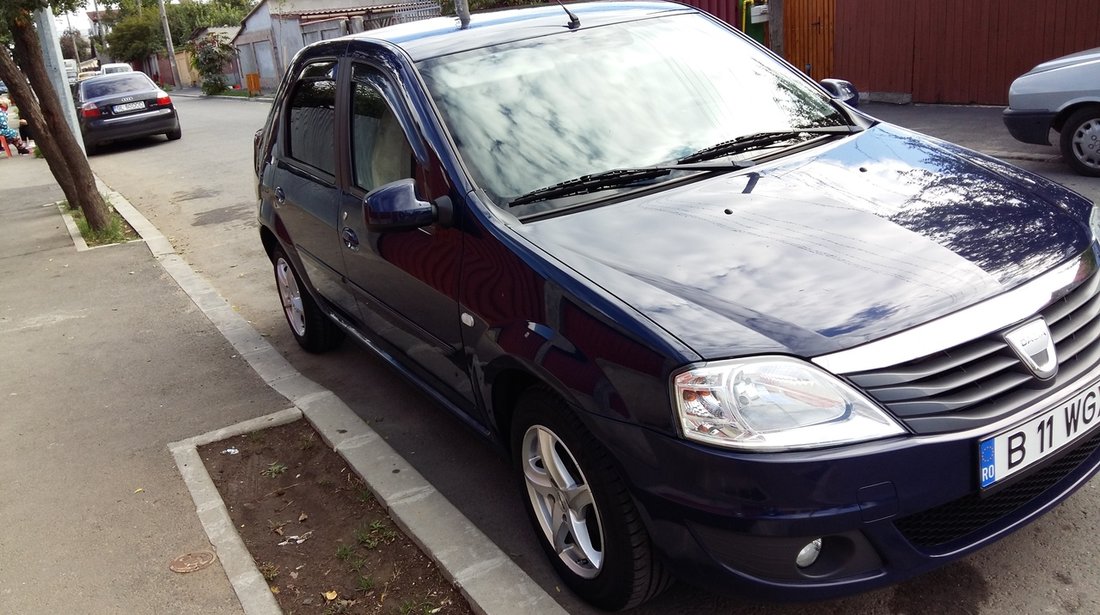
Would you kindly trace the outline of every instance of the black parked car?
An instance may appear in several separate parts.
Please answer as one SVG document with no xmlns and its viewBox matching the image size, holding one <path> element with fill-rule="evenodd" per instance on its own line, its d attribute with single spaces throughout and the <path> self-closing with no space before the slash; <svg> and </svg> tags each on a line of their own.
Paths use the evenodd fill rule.
<svg viewBox="0 0 1100 615">
<path fill-rule="evenodd" d="M 707 587 L 769 597 L 824 598 L 896 582 L 986 546 L 1049 510 L 1089 479 L 1099 466 L 1100 324 L 1098 223 L 1093 204 L 1066 188 L 974 152 L 877 121 L 836 100 L 855 91 L 841 82 L 824 89 L 724 23 L 688 7 L 659 2 L 591 3 L 522 9 L 474 16 L 467 29 L 444 17 L 312 44 L 296 56 L 256 142 L 260 231 L 292 333 L 305 349 L 320 353 L 349 335 L 377 352 L 513 458 L 525 504 L 547 554 L 568 586 L 594 604 L 615 610 L 640 603 L 665 587 L 671 573 Z"/>
<path fill-rule="evenodd" d="M 80 127 L 86 151 L 91 154 L 103 143 L 163 134 L 170 140 L 180 139 L 182 134 L 176 110 L 169 95 L 143 73 L 129 72 L 88 78 L 75 85 Z"/>
</svg>

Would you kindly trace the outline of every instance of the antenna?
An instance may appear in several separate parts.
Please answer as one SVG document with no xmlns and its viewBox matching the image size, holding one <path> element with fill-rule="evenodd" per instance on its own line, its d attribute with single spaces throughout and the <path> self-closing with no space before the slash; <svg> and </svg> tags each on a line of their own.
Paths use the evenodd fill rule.
<svg viewBox="0 0 1100 615">
<path fill-rule="evenodd" d="M 566 7 L 560 0 L 556 0 L 556 1 L 566 13 L 570 18 L 568 26 L 570 30 L 580 27 L 580 22 L 579 18 Z"/>
</svg>

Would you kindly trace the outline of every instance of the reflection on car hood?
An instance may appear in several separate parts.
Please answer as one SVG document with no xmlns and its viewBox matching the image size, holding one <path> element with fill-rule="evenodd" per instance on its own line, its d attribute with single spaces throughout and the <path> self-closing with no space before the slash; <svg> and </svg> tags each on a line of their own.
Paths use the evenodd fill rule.
<svg viewBox="0 0 1100 615">
<path fill-rule="evenodd" d="M 813 357 L 885 336 L 968 306 L 1012 288 L 1086 249 L 1092 239 L 1088 227 L 1089 201 L 1055 184 L 974 152 L 881 123 L 859 135 L 744 172 L 716 177 L 644 197 L 526 224 L 520 230 L 534 243 L 629 304 L 708 359 L 773 351 Z"/>
<path fill-rule="evenodd" d="M 1100 61 L 1100 48 L 1087 50 L 1078 52 L 1041 63 L 1026 74 L 1032 74 L 1065 67 L 1092 62 Z"/>
</svg>

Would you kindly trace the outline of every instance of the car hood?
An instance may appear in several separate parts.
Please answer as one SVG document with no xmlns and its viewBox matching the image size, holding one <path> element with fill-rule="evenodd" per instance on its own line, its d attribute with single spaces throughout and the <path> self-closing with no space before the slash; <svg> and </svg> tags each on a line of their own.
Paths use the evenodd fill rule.
<svg viewBox="0 0 1100 615">
<path fill-rule="evenodd" d="M 1032 74 L 1082 64 L 1100 61 L 1100 48 L 1087 50 L 1078 52 L 1040 63 L 1026 74 Z"/>
<path fill-rule="evenodd" d="M 1006 291 L 1085 250 L 1090 244 L 1089 201 L 1057 185 L 971 151 L 883 123 L 862 133 L 770 163 L 625 201 L 524 224 L 519 231 L 542 249 L 625 302 L 707 359 L 770 352 L 814 357 L 895 333 Z"/>
</svg>

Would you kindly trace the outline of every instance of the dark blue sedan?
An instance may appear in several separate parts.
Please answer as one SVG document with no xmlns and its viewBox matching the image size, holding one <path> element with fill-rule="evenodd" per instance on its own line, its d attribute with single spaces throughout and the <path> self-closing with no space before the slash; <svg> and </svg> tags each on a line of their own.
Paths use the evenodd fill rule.
<svg viewBox="0 0 1100 615">
<path fill-rule="evenodd" d="M 660 2 L 591 3 L 476 14 L 468 24 L 441 17 L 313 44 L 296 55 L 256 144 L 260 234 L 272 262 L 286 320 L 304 349 L 325 352 L 347 335 L 374 350 L 511 457 L 535 531 L 562 578 L 579 595 L 605 609 L 629 608 L 661 592 L 673 575 L 708 588 L 776 598 L 822 599 L 896 582 L 971 553 L 1036 519 L 1085 483 L 1100 466 L 1100 353 L 1098 220 L 1090 201 L 1058 185 L 974 152 L 873 120 L 833 95 L 727 25 L 692 8 Z"/>
</svg>

